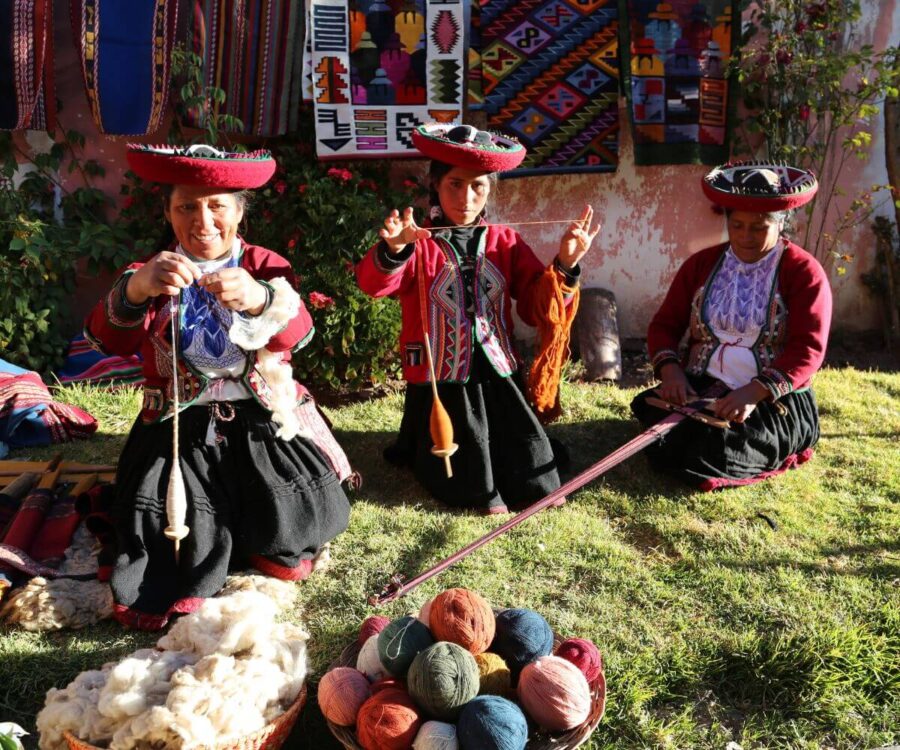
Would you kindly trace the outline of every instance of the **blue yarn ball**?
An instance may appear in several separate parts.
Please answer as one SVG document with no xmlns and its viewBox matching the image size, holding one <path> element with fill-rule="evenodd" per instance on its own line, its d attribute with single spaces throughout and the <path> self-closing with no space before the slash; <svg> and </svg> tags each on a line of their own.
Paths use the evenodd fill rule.
<svg viewBox="0 0 900 750">
<path fill-rule="evenodd" d="M 527 720 L 521 709 L 514 702 L 498 696 L 486 695 L 474 698 L 463 707 L 457 723 L 457 738 L 461 750 L 524 750 L 528 739 L 528 729 Z"/>
<path fill-rule="evenodd" d="M 392 621 L 378 635 L 378 654 L 382 664 L 395 678 L 404 676 L 415 657 L 421 652 L 433 644 L 434 640 L 430 631 L 424 624 L 414 617 L 406 616 Z"/>
<path fill-rule="evenodd" d="M 490 650 L 501 655 L 516 677 L 523 667 L 538 658 L 552 653 L 554 643 L 553 632 L 546 620 L 537 612 L 527 609 L 507 609 L 496 615 L 496 628 L 495 637 Z"/>
</svg>

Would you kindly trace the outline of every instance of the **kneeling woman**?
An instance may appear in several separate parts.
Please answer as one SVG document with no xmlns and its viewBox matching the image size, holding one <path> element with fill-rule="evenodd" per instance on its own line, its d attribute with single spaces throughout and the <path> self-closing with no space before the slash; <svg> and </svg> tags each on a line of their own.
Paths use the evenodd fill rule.
<svg viewBox="0 0 900 750">
<path fill-rule="evenodd" d="M 831 317 L 832 299 L 828 281 L 819 261 L 781 234 L 788 211 L 811 200 L 818 186 L 812 174 L 791 167 L 753 164 L 715 168 L 701 182 L 705 195 L 725 209 L 728 242 L 696 253 L 681 266 L 663 303 L 648 327 L 648 346 L 655 372 L 662 382 L 656 392 L 670 403 L 685 404 L 710 391 L 718 396 L 710 409 L 733 426 L 720 431 L 689 419 L 646 452 L 653 465 L 704 490 L 753 483 L 809 460 L 819 436 L 818 413 L 810 382 L 824 360 Z M 658 421 L 665 414 L 644 401 L 653 389 L 636 396 L 631 408 L 645 425 Z M 679 344 L 687 333 L 687 346 L 680 354 Z"/>
<path fill-rule="evenodd" d="M 390 462 L 411 467 L 416 477 L 435 498 L 448 505 L 476 509 L 486 513 L 507 513 L 507 506 L 527 506 L 560 486 L 553 449 L 537 417 L 525 397 L 519 357 L 513 344 L 512 299 L 522 319 L 531 326 L 548 317 L 551 304 L 571 305 L 580 272 L 578 265 L 600 227 L 590 230 L 592 211 L 588 206 L 581 220 L 572 223 L 563 234 L 556 259 L 546 269 L 523 239 L 509 227 L 485 223 L 484 212 L 497 172 L 517 167 L 526 153 L 519 143 L 470 127 L 432 124 L 414 130 L 413 139 L 420 152 L 431 158 L 431 229 L 416 226 L 411 208 L 390 214 L 380 232 L 381 239 L 357 265 L 358 286 L 371 296 L 398 296 L 402 307 L 401 353 L 407 386 L 402 423 L 396 443 L 384 453 Z M 448 478 L 442 460 L 431 453 L 432 442 L 429 427 L 433 401 L 425 341 L 429 341 L 439 397 L 451 420 L 459 450 L 451 457 L 453 476 Z"/>
<path fill-rule="evenodd" d="M 139 146 L 128 149 L 128 164 L 140 177 L 170 185 L 164 209 L 178 242 L 171 248 L 128 268 L 87 318 L 84 335 L 102 352 L 125 355 L 141 352 L 145 379 L 143 407 L 119 459 L 114 510 L 118 549 L 111 580 L 117 620 L 142 629 L 161 629 L 172 614 L 193 611 L 223 586 L 229 566 L 252 566 L 265 573 L 290 580 L 306 578 L 321 547 L 348 526 L 349 505 L 340 482 L 351 473 L 345 456 L 317 412 L 308 392 L 292 379 L 291 353 L 304 345 L 313 333 L 311 319 L 294 287 L 295 280 L 288 261 L 270 250 L 248 244 L 236 234 L 245 209 L 246 189 L 263 185 L 274 172 L 275 162 L 267 152 L 230 155 L 202 145 L 182 151 Z M 176 557 L 172 541 L 163 534 L 167 524 L 166 495 L 173 464 L 173 398 L 178 389 L 180 462 L 187 498 L 185 522 L 189 530 Z"/>
</svg>

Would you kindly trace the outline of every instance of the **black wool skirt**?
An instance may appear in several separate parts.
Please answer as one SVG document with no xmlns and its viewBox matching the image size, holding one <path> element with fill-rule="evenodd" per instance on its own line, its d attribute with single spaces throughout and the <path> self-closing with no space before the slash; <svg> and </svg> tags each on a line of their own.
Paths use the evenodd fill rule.
<svg viewBox="0 0 900 750">
<path fill-rule="evenodd" d="M 753 483 L 783 472 L 808 460 L 819 437 L 819 420 L 815 398 L 811 388 L 790 393 L 775 403 L 761 401 L 746 421 L 723 430 L 707 426 L 688 417 L 659 441 L 646 449 L 645 453 L 654 468 L 676 476 L 702 490 L 710 490 Z M 655 393 L 649 388 L 634 398 L 630 408 L 641 423 L 649 427 L 669 413 L 647 404 L 645 398 Z M 716 382 L 712 377 L 689 377 L 692 386 L 699 395 Z"/>
<path fill-rule="evenodd" d="M 438 383 L 439 396 L 450 417 L 458 450 L 450 459 L 454 477 L 446 477 L 444 461 L 431 453 L 432 443 L 429 426 L 433 397 L 431 384 L 408 384 L 406 391 L 403 417 L 396 442 L 385 451 L 385 458 L 394 464 L 411 467 L 415 477 L 438 501 L 453 507 L 474 509 L 489 513 L 527 506 L 560 487 L 560 482 L 553 450 L 545 431 L 524 397 L 520 372 L 505 378 L 496 372 L 480 349 L 476 348 L 471 375 L 466 383 Z"/>
<path fill-rule="evenodd" d="M 171 613 L 192 611 L 222 588 L 229 569 L 251 566 L 283 578 L 300 578 L 311 569 L 310 561 L 323 545 L 348 527 L 349 504 L 338 477 L 314 443 L 301 436 L 288 441 L 277 438 L 270 413 L 252 399 L 226 404 L 208 404 L 188 408 L 180 414 L 180 463 L 187 495 L 186 524 L 191 531 L 181 542 L 179 560 L 176 565 L 173 542 L 162 533 L 167 524 L 165 502 L 172 458 L 172 420 L 150 425 L 135 423 L 119 460 L 113 517 L 116 530 L 117 558 L 111 579 L 117 618 L 129 625 L 149 628 L 162 627 Z"/>
</svg>

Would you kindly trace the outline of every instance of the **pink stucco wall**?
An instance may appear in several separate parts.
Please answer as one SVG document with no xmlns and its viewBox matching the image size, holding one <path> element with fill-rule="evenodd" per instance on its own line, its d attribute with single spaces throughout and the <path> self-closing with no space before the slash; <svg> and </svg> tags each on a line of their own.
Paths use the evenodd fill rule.
<svg viewBox="0 0 900 750">
<path fill-rule="evenodd" d="M 723 221 L 700 195 L 699 180 L 706 168 L 701 166 L 635 167 L 624 102 L 620 108 L 621 133 L 620 164 L 616 173 L 534 177 L 500 181 L 493 204 L 491 220 L 508 222 L 568 219 L 578 216 L 584 205 L 590 202 L 604 225 L 591 252 L 584 262 L 583 284 L 611 289 L 618 301 L 620 334 L 624 338 L 643 337 L 648 323 L 679 265 L 691 253 L 725 239 Z M 57 93 L 63 104 L 59 117 L 64 127 L 77 129 L 87 137 L 86 155 L 101 161 L 108 173 L 98 185 L 116 195 L 124 168 L 124 150 L 127 139 L 99 136 L 91 120 L 82 86 L 80 67 L 67 22 L 67 1 L 55 0 Z M 870 227 L 862 226 L 847 235 L 844 251 L 856 256 L 845 277 L 833 276 L 836 303 L 834 325 L 847 331 L 878 327 L 878 308 L 860 281 L 860 274 L 871 266 L 873 249 Z M 880 48 L 900 43 L 900 4 L 895 0 L 864 0 L 865 17 L 860 29 L 862 36 Z M 887 183 L 882 122 L 875 122 L 870 160 L 849 167 L 843 185 L 849 197 L 874 184 Z M 520 232 L 544 260 L 553 257 L 563 225 L 521 226 Z M 94 300 L 107 281 L 91 279 L 81 271 L 79 278 L 78 314 Z M 29 134 L 28 147 L 40 146 L 41 134 Z M 405 162 L 397 167 L 421 172 L 420 166 Z M 881 210 L 885 215 L 894 216 L 889 203 Z M 76 180 L 76 175 L 62 175 L 64 183 Z"/>
</svg>

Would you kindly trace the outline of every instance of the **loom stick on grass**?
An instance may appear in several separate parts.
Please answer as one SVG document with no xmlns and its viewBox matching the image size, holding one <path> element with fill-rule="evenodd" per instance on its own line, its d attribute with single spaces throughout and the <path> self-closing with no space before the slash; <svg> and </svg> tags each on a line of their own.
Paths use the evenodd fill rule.
<svg viewBox="0 0 900 750">
<path fill-rule="evenodd" d="M 171 334 L 173 378 L 172 462 L 166 496 L 166 510 L 168 525 L 164 530 L 164 535 L 174 542 L 174 550 L 176 565 L 179 561 L 180 549 L 180 541 L 188 535 L 189 529 L 185 524 L 187 503 L 185 487 L 180 465 L 179 436 L 179 385 L 178 380 L 177 353 L 179 342 L 177 322 L 180 314 L 177 296 L 173 296 L 171 303 Z"/>
</svg>

